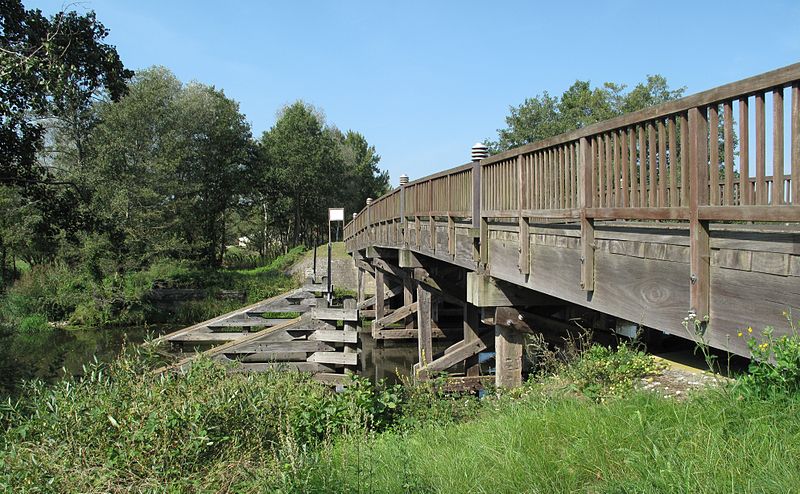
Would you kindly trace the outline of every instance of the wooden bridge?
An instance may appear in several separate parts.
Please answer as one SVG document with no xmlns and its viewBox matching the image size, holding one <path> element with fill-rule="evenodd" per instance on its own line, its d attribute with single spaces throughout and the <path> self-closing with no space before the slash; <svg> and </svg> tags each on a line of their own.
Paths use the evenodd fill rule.
<svg viewBox="0 0 800 494">
<path fill-rule="evenodd" d="M 712 347 L 748 356 L 746 342 L 736 334 L 743 328 L 773 326 L 777 335 L 790 331 L 785 314 L 800 307 L 800 63 L 784 68 L 537 142 L 406 183 L 367 205 L 345 228 L 346 245 L 357 261 L 361 278 L 368 273 L 376 278 L 376 295 L 368 299 L 361 288 L 357 307 L 375 318 L 371 333 L 378 339 L 418 337 L 420 373 L 458 369 L 467 379 L 478 374 L 477 355 L 494 347 L 497 385 L 519 384 L 524 333 L 567 331 L 578 323 L 596 328 L 629 331 L 632 325 L 689 339 L 701 338 Z M 438 356 L 433 354 L 432 339 L 443 334 L 438 311 L 459 314 L 460 341 Z"/>
</svg>

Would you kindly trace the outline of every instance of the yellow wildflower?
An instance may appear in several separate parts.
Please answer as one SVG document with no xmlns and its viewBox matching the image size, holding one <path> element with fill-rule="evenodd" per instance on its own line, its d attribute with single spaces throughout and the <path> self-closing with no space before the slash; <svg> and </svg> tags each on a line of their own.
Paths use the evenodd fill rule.
<svg viewBox="0 0 800 494">
<path fill-rule="evenodd" d="M 743 335 L 743 334 L 740 330 L 737 334 L 737 336 L 741 338 Z"/>
<path fill-rule="evenodd" d="M 748 333 L 752 333 L 753 331 L 752 327 L 748 327 L 747 331 Z"/>
</svg>

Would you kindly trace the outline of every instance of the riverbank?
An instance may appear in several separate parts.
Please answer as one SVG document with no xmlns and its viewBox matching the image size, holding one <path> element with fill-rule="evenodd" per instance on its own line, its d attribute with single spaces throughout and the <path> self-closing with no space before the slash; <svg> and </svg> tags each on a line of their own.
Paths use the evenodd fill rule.
<svg viewBox="0 0 800 494">
<path fill-rule="evenodd" d="M 27 271 L 8 289 L 0 300 L 0 324 L 19 332 L 33 332 L 45 330 L 49 327 L 103 327 L 154 324 L 191 324 L 227 312 L 247 303 L 252 303 L 287 291 L 299 285 L 299 278 L 293 277 L 288 271 L 303 255 L 306 249 L 297 247 L 266 265 L 249 269 L 202 269 L 185 262 L 166 260 L 156 262 L 141 271 L 115 272 L 101 276 L 88 273 L 79 267 L 73 268 L 61 263 L 33 267 Z M 202 290 L 202 297 L 166 305 L 157 301 L 157 291 L 166 290 Z M 240 295 L 231 299 L 225 295 L 233 292 Z"/>
<path fill-rule="evenodd" d="M 276 371 L 255 375 L 231 374 L 221 365 L 201 359 L 184 375 L 153 376 L 148 371 L 159 357 L 141 348 L 109 365 L 90 365 L 84 378 L 50 386 L 31 384 L 22 399 L 0 408 L 3 446 L 0 455 L 0 487 L 18 492 L 539 492 L 790 492 L 800 481 L 800 394 L 785 384 L 788 368 L 758 363 L 748 376 L 716 383 L 677 397 L 644 389 L 644 385 L 664 370 L 656 359 L 626 346 L 614 350 L 592 347 L 570 362 L 550 363 L 521 388 L 509 391 L 488 390 L 484 396 L 444 393 L 437 381 L 378 386 L 359 378 L 339 394 L 301 374 Z M 797 342 L 768 342 L 780 351 L 797 346 Z"/>
</svg>

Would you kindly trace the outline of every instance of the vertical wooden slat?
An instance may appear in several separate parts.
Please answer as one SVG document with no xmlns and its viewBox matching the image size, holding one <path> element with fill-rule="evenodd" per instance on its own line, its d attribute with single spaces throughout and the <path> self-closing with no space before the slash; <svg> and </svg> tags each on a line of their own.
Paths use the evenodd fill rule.
<svg viewBox="0 0 800 494">
<path fill-rule="evenodd" d="M 673 116 L 668 119 L 668 123 L 669 159 L 669 207 L 678 207 L 677 174 L 677 154 L 676 131 L 676 117 Z"/>
<path fill-rule="evenodd" d="M 723 104 L 724 148 L 724 163 L 725 167 L 724 188 L 724 196 L 723 201 L 724 205 L 733 205 L 734 162 L 733 127 L 733 119 L 732 102 L 727 101 Z"/>
<path fill-rule="evenodd" d="M 718 139 L 719 117 L 718 104 L 714 104 L 709 107 L 708 113 L 709 127 L 709 169 L 710 205 L 719 205 L 719 182 L 718 178 L 719 170 L 719 144 Z"/>
<path fill-rule="evenodd" d="M 681 189 L 680 199 L 681 198 L 680 204 L 682 207 L 686 207 L 689 201 L 688 197 L 689 193 L 689 171 L 688 167 L 689 159 L 689 134 L 688 123 L 686 114 L 681 114 L 679 118 L 680 128 L 680 143 L 681 148 L 680 161 Z"/>
<path fill-rule="evenodd" d="M 744 97 L 739 100 L 739 166 L 740 180 L 739 193 L 741 205 L 749 205 L 753 204 L 753 200 L 750 186 L 749 155 L 749 105 L 748 98 Z"/>
<path fill-rule="evenodd" d="M 649 173 L 648 184 L 649 188 L 648 193 L 648 207 L 656 207 L 657 192 L 656 183 L 657 178 L 656 173 L 656 131 L 652 122 L 648 122 L 647 126 L 648 136 L 647 134 L 648 144 L 648 169 Z"/>
<path fill-rule="evenodd" d="M 594 255 L 595 251 L 594 228 L 594 220 L 586 216 L 586 210 L 593 207 L 594 189 L 595 146 L 590 144 L 586 137 L 580 139 L 578 170 L 579 188 L 579 196 L 578 200 L 581 211 L 581 286 L 584 291 L 594 291 Z"/>
<path fill-rule="evenodd" d="M 638 204 L 637 181 L 637 163 L 635 127 L 629 128 L 629 137 L 628 135 L 629 143 L 629 164 L 630 200 L 629 205 L 635 208 Z"/>
<path fill-rule="evenodd" d="M 639 204 L 640 207 L 647 207 L 647 171 L 646 164 L 647 154 L 645 133 L 645 129 L 643 125 L 640 125 L 638 129 L 639 133 L 638 137 L 639 143 L 639 169 L 638 178 L 640 191 L 639 196 L 640 201 Z"/>
<path fill-rule="evenodd" d="M 709 314 L 710 272 L 710 248 L 708 222 L 699 220 L 699 206 L 709 205 L 708 172 L 708 121 L 704 111 L 698 108 L 691 108 L 688 113 L 690 146 L 690 158 L 688 163 L 690 176 L 691 188 L 689 200 L 690 218 L 690 308 L 701 320 Z"/>
<path fill-rule="evenodd" d="M 562 207 L 563 209 L 569 208 L 570 200 L 569 201 L 570 187 L 569 178 L 570 172 L 569 168 L 570 166 L 569 143 L 567 143 L 562 146 L 564 159 L 563 176 L 562 181 L 563 185 L 562 192 L 563 196 Z"/>
<path fill-rule="evenodd" d="M 784 135 L 784 99 L 783 88 L 773 90 L 773 195 L 772 204 L 781 205 L 785 203 L 784 196 Z"/>
<path fill-rule="evenodd" d="M 614 187 L 612 173 L 613 172 L 612 167 L 613 166 L 612 159 L 612 143 L 609 135 L 607 132 L 604 136 L 605 160 L 606 186 L 606 196 L 605 207 L 614 207 Z"/>
<path fill-rule="evenodd" d="M 597 163 L 598 189 L 599 207 L 607 207 L 606 198 L 606 189 L 605 170 L 604 147 L 603 136 L 597 136 Z"/>
<path fill-rule="evenodd" d="M 619 131 L 621 158 L 621 162 L 620 166 L 621 170 L 621 207 L 628 207 L 630 204 L 629 173 L 629 162 L 628 129 L 623 129 Z"/>
<path fill-rule="evenodd" d="M 567 184 L 568 182 L 567 191 L 567 199 L 566 208 L 574 208 L 574 171 L 575 167 L 574 152 L 574 143 L 569 143 L 567 148 L 568 152 L 568 165 Z"/>
<path fill-rule="evenodd" d="M 552 149 L 547 149 L 544 155 L 544 165 L 543 169 L 544 179 L 544 209 L 552 209 L 551 196 L 551 182 L 550 184 L 551 176 L 550 170 L 551 168 L 551 155 Z"/>
<path fill-rule="evenodd" d="M 763 205 L 767 204 L 768 197 L 766 187 L 766 175 L 765 171 L 766 163 L 766 139 L 765 116 L 765 100 L 764 93 L 758 93 L 756 96 L 755 120 L 756 159 L 756 204 Z"/>
<path fill-rule="evenodd" d="M 792 191 L 791 200 L 793 205 L 800 206 L 800 83 L 794 83 L 792 87 L 791 134 L 791 161 Z"/>
<path fill-rule="evenodd" d="M 666 136 L 664 123 L 662 119 L 657 120 L 658 140 L 658 172 L 657 176 L 658 184 L 658 194 L 657 203 L 659 207 L 664 207 L 667 205 L 666 192 L 667 176 L 666 153 Z"/>
<path fill-rule="evenodd" d="M 558 146 L 557 151 L 557 162 L 558 164 L 556 174 L 556 189 L 557 193 L 556 198 L 556 207 L 560 209 L 564 207 L 564 184 L 565 155 L 563 146 Z"/>
<path fill-rule="evenodd" d="M 619 207 L 621 203 L 620 192 L 620 181 L 619 168 L 620 158 L 618 133 L 613 131 L 612 138 L 613 154 L 612 179 L 610 184 L 613 191 L 612 206 Z"/>
<path fill-rule="evenodd" d="M 585 149 L 581 140 L 580 148 L 581 158 L 588 167 L 591 175 L 588 179 L 588 185 L 585 185 L 587 181 L 583 174 L 585 166 L 579 162 L 579 177 L 584 185 L 590 187 L 587 198 L 591 198 L 591 202 L 594 204 L 599 204 L 596 176 L 597 178 L 596 171 L 599 167 L 597 138 L 591 138 L 590 143 L 590 156 L 588 162 L 585 157 Z M 584 202 L 579 199 L 580 207 L 584 207 Z M 583 187 L 579 187 L 579 192 L 583 193 Z"/>
</svg>

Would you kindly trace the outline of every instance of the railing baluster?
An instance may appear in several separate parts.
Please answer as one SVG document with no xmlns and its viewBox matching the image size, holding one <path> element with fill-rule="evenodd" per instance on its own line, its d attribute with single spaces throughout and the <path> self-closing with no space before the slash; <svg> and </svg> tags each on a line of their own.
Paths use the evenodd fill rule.
<svg viewBox="0 0 800 494">
<path fill-rule="evenodd" d="M 718 178 L 719 172 L 719 152 L 718 131 L 719 123 L 718 104 L 710 105 L 708 112 L 709 128 L 709 177 L 710 199 L 710 205 L 719 205 L 719 182 Z"/>
<path fill-rule="evenodd" d="M 785 189 L 783 168 L 784 166 L 784 107 L 783 88 L 773 90 L 773 169 L 772 204 L 777 205 L 782 205 L 785 203 L 784 198 L 784 189 Z"/>
<path fill-rule="evenodd" d="M 667 204 L 666 193 L 667 176 L 666 155 L 666 139 L 665 128 L 663 120 L 659 119 L 657 122 L 658 140 L 658 171 L 657 175 L 658 185 L 658 190 L 657 205 L 664 208 Z"/>
<path fill-rule="evenodd" d="M 792 100 L 791 121 L 791 182 L 792 188 L 791 201 L 794 206 L 800 206 L 800 83 L 795 82 L 792 86 L 791 96 Z"/>
<path fill-rule="evenodd" d="M 724 146 L 724 163 L 725 167 L 724 188 L 724 205 L 734 205 L 733 193 L 734 173 L 734 154 L 733 131 L 733 119 L 732 102 L 727 101 L 723 104 Z"/>
<path fill-rule="evenodd" d="M 678 207 L 677 174 L 677 158 L 678 152 L 676 142 L 676 117 L 673 116 L 668 118 L 668 126 L 669 154 L 668 158 L 669 168 L 669 207 Z"/>
<path fill-rule="evenodd" d="M 765 117 L 765 97 L 763 92 L 756 94 L 756 108 L 755 112 L 756 136 L 756 204 L 761 205 L 767 204 L 768 196 L 766 185 L 766 176 L 765 172 L 766 164 L 766 140 Z"/>
</svg>

